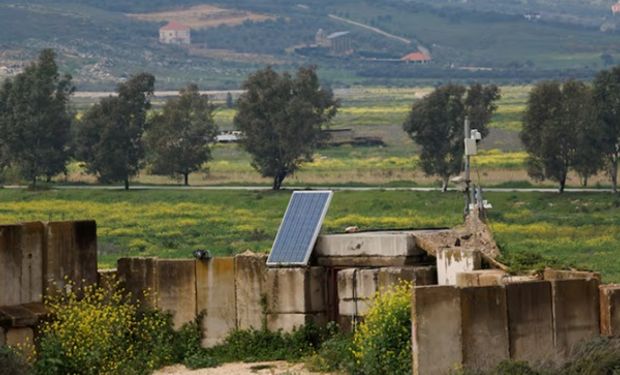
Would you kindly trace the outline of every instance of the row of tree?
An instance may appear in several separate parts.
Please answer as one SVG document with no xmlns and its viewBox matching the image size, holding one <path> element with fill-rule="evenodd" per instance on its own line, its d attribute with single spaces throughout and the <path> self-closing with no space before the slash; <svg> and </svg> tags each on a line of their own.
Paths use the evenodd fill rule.
<svg viewBox="0 0 620 375">
<path fill-rule="evenodd" d="M 129 180 L 147 165 L 152 173 L 175 176 L 183 176 L 187 185 L 189 173 L 199 170 L 210 157 L 210 146 L 218 132 L 213 119 L 213 108 L 206 95 L 201 95 L 195 85 L 190 85 L 181 91 L 179 97 L 168 100 L 162 110 L 151 116 L 147 116 L 156 78 L 146 73 L 138 74 L 118 86 L 117 95 L 104 98 L 94 105 L 78 120 L 70 109 L 69 100 L 74 90 L 70 75 L 59 75 L 53 50 L 43 50 L 39 58 L 13 79 L 6 80 L 0 90 L 0 168 L 14 166 L 34 187 L 38 178 L 45 177 L 48 181 L 55 175 L 66 172 L 66 166 L 72 158 L 84 162 L 87 170 L 105 183 L 122 181 L 129 189 Z"/>
<path fill-rule="evenodd" d="M 620 152 L 620 66 L 609 70 L 601 71 L 596 77 L 592 85 L 573 80 L 563 83 L 556 81 L 539 82 L 531 91 L 521 133 L 521 139 L 528 153 L 528 172 L 532 177 L 540 180 L 548 179 L 558 182 L 560 191 L 564 190 L 568 174 L 572 169 L 580 176 L 583 185 L 587 186 L 588 178 L 604 170 L 608 173 L 613 191 L 617 193 L 618 163 Z"/>
<path fill-rule="evenodd" d="M 214 107 L 194 84 L 180 91 L 180 96 L 168 100 L 161 111 L 149 112 L 156 79 L 149 73 L 137 74 L 118 86 L 116 95 L 103 98 L 78 119 L 70 110 L 69 99 L 74 90 L 70 75 L 59 75 L 53 50 L 43 50 L 39 58 L 13 79 L 6 80 L 0 91 L 0 170 L 13 165 L 34 187 L 40 177 L 48 179 L 65 172 L 68 162 L 73 159 L 84 163 L 86 170 L 104 183 L 124 182 L 125 188 L 129 188 L 130 179 L 146 167 L 152 174 L 182 176 L 186 185 L 190 174 L 201 169 L 211 157 L 210 145 L 218 135 L 213 116 Z M 313 67 L 299 69 L 295 76 L 285 73 L 280 74 L 269 68 L 257 71 L 248 78 L 243 87 L 246 91 L 237 101 L 238 112 L 234 119 L 235 126 L 245 134 L 241 145 L 252 155 L 252 164 L 263 176 L 273 178 L 273 189 L 279 189 L 285 177 L 295 172 L 303 162 L 311 159 L 313 152 L 321 140 L 321 127 L 336 114 L 338 104 L 331 91 L 322 87 Z M 227 106 L 233 106 L 232 96 L 227 96 Z"/>
</svg>

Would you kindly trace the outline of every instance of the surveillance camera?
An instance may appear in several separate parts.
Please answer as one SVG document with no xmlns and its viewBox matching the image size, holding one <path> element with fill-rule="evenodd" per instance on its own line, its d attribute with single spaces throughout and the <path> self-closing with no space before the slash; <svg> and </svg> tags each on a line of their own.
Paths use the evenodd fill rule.
<svg viewBox="0 0 620 375">
<path fill-rule="evenodd" d="M 207 251 L 209 250 L 200 249 L 193 251 L 193 253 L 192 253 L 195 258 L 199 260 L 207 260 L 211 259 L 211 255 L 209 251 Z"/>
</svg>

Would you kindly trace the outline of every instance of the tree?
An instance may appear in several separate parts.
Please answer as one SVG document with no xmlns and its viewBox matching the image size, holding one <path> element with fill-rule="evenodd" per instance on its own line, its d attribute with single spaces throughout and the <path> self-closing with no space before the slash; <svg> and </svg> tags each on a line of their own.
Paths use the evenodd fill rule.
<svg viewBox="0 0 620 375">
<path fill-rule="evenodd" d="M 287 73 L 280 74 L 268 67 L 251 75 L 242 86 L 247 91 L 240 96 L 237 102 L 238 112 L 234 119 L 234 123 L 237 129 L 243 132 L 242 146 L 252 155 L 252 166 L 264 176 L 273 178 L 273 190 L 279 190 L 286 176 L 295 172 L 304 161 L 311 160 L 313 152 L 321 140 L 321 127 L 336 115 L 339 102 L 333 98 L 333 93 L 320 85 L 319 80 L 314 67 L 300 68 L 294 77 Z"/>
<path fill-rule="evenodd" d="M 0 164 L 11 164 L 19 169 L 23 177 L 28 179 L 34 187 L 38 177 L 45 176 L 48 180 L 55 175 L 64 171 L 69 155 L 68 147 L 72 117 L 68 108 L 68 101 L 74 90 L 70 75 L 60 75 L 55 59 L 55 54 L 50 48 L 41 52 L 37 61 L 29 65 L 26 69 L 11 80 L 7 80 L 0 91 Z"/>
<path fill-rule="evenodd" d="M 402 127 L 416 143 L 421 146 L 420 159 L 421 166 L 426 175 L 438 175 L 442 180 L 442 190 L 446 192 L 450 176 L 460 173 L 462 165 L 464 150 L 464 138 L 463 129 L 465 118 L 469 117 L 472 129 L 477 129 L 485 138 L 488 134 L 487 125 L 497 107 L 495 103 L 500 97 L 499 89 L 496 85 L 484 86 L 477 84 L 473 85 L 468 88 L 460 85 L 449 84 L 438 88 L 426 97 L 414 103 L 407 119 Z"/>
<path fill-rule="evenodd" d="M 143 166 L 144 162 L 144 146 L 142 137 L 146 126 L 146 114 L 150 106 L 150 98 L 153 93 L 155 79 L 151 74 L 143 73 L 132 77 L 124 83 L 119 85 L 117 90 L 118 96 L 105 98 L 91 107 L 85 115 L 77 131 L 75 144 L 77 157 L 86 163 L 86 167 L 89 172 L 97 175 L 100 181 L 106 183 L 118 181 L 124 181 L 125 189 L 129 189 L 129 178 L 136 175 Z"/>
<path fill-rule="evenodd" d="M 234 104 L 234 99 L 231 93 L 229 91 L 226 96 L 226 107 L 230 109 L 234 107 L 235 103 Z"/>
<path fill-rule="evenodd" d="M 153 173 L 174 176 L 182 175 L 187 187 L 189 174 L 199 170 L 203 164 L 211 158 L 209 143 L 213 142 L 218 131 L 213 118 L 213 108 L 206 95 L 200 95 L 197 85 L 190 85 L 181 91 L 179 97 L 167 101 L 162 112 L 154 117 L 151 125 L 145 136 L 147 146 L 150 156 L 151 169 Z"/>
<path fill-rule="evenodd" d="M 596 77 L 594 83 L 594 101 L 596 105 L 599 123 L 603 130 L 604 138 L 602 149 L 608 165 L 608 171 L 611 181 L 613 193 L 617 193 L 618 167 L 618 163 L 620 156 L 620 65 L 610 70 L 601 71 Z"/>
<path fill-rule="evenodd" d="M 520 136 L 528 155 L 528 172 L 531 177 L 541 180 L 546 178 L 559 182 L 559 192 L 564 191 L 568 174 L 571 169 L 575 169 L 586 183 L 588 177 L 596 173 L 601 168 L 600 155 L 596 153 L 600 148 L 601 132 L 597 130 L 596 111 L 591 89 L 582 82 L 576 81 L 569 81 L 563 84 L 556 81 L 538 83 L 531 91 L 523 124 L 523 128 Z"/>
</svg>

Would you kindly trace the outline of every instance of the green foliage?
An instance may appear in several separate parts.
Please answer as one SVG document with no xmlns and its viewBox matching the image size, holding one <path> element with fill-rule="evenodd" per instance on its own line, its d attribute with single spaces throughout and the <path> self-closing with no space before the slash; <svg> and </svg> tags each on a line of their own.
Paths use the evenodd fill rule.
<svg viewBox="0 0 620 375">
<path fill-rule="evenodd" d="M 273 190 L 280 189 L 283 179 L 297 170 L 304 161 L 311 160 L 314 151 L 321 140 L 321 127 L 336 115 L 338 103 L 333 97 L 333 93 L 321 87 L 314 68 L 300 68 L 294 78 L 288 73 L 279 74 L 269 67 L 251 75 L 242 87 L 247 91 L 238 98 L 238 111 L 234 119 L 235 126 L 245 134 L 241 145 L 252 155 L 252 166 L 265 177 L 273 177 Z"/>
<path fill-rule="evenodd" d="M 610 176 L 613 191 L 617 193 L 618 165 L 620 158 L 620 112 L 617 110 L 620 99 L 620 65 L 608 71 L 602 71 L 595 77 L 593 93 L 598 117 L 598 123 L 601 127 L 603 132 L 603 138 L 600 151 L 605 154 L 609 167 L 608 171 Z"/>
<path fill-rule="evenodd" d="M 574 168 L 582 177 L 586 183 L 589 176 L 596 174 L 602 167 L 603 155 L 601 149 L 603 142 L 604 132 L 596 118 L 596 109 L 592 91 L 585 83 L 577 81 L 569 81 L 563 84 L 554 81 L 538 83 L 531 91 L 521 133 L 521 138 L 526 149 L 529 154 L 528 163 L 528 172 L 531 177 L 541 180 L 548 178 L 558 182 L 560 191 L 563 192 L 569 171 Z"/>
<path fill-rule="evenodd" d="M 81 289 L 74 287 L 47 299 L 45 303 L 51 314 L 51 319 L 44 322 L 40 328 L 38 359 L 35 365 L 35 372 L 40 375 L 57 375 L 73 373 L 87 374 L 145 374 L 164 365 L 181 361 L 188 355 L 197 351 L 200 343 L 197 322 L 184 327 L 179 333 L 173 331 L 171 315 L 154 310 L 140 309 L 138 304 L 133 302 L 130 295 L 122 290 L 117 282 L 114 291 L 93 286 L 88 286 Z"/>
<path fill-rule="evenodd" d="M 183 175 L 185 185 L 188 185 L 188 174 L 199 170 L 203 164 L 209 160 L 211 156 L 209 144 L 213 142 L 217 133 L 217 128 L 213 119 L 213 108 L 206 95 L 200 95 L 197 85 L 190 85 L 181 91 L 178 98 L 169 99 L 164 106 L 162 112 L 155 115 L 145 137 L 148 150 L 150 154 L 151 171 L 155 174 L 161 174 L 173 176 Z"/>
<path fill-rule="evenodd" d="M 514 253 L 502 249 L 502 254 L 498 260 L 509 267 L 509 272 L 512 274 L 524 274 L 540 272 L 544 271 L 545 268 L 562 269 L 571 267 L 572 266 L 565 261 L 559 259 L 543 255 L 543 254 L 527 251 Z"/>
<path fill-rule="evenodd" d="M 333 333 L 311 323 L 297 329 L 291 333 L 279 331 L 274 332 L 263 329 L 259 330 L 238 330 L 233 332 L 228 336 L 223 344 L 207 350 L 205 353 L 222 362 L 234 362 L 238 361 L 251 362 L 281 360 L 298 361 L 305 357 L 314 353 L 320 346 L 323 341 Z"/>
<path fill-rule="evenodd" d="M 485 87 L 478 84 L 470 86 L 468 90 L 465 86 L 451 84 L 438 88 L 422 100 L 415 102 L 407 119 L 403 125 L 404 129 L 409 135 L 421 148 L 420 161 L 423 171 L 428 175 L 436 175 L 442 178 L 444 191 L 447 187 L 449 177 L 457 174 L 461 171 L 464 148 L 463 140 L 464 136 L 463 126 L 466 116 L 471 120 L 471 129 L 477 129 L 485 138 L 488 134 L 487 126 L 496 107 L 495 101 L 499 99 L 499 88 L 494 85 Z"/>
<path fill-rule="evenodd" d="M 394 286 L 378 294 L 373 298 L 371 306 L 364 320 L 358 327 L 354 334 L 352 351 L 355 359 L 356 373 L 369 375 L 374 374 L 387 374 L 404 375 L 411 374 L 412 369 L 411 344 L 411 297 L 412 287 L 410 283 L 403 282 L 399 285 Z"/>
<path fill-rule="evenodd" d="M 13 349 L 7 346 L 0 345 L 0 375 L 26 375 L 30 374 L 31 369 L 29 365 L 22 355 Z"/>
<path fill-rule="evenodd" d="M 306 358 L 304 362 L 307 369 L 316 372 L 334 372 L 355 373 L 355 360 L 353 356 L 353 339 L 351 335 L 336 334 L 324 342 L 316 353 Z"/>
<path fill-rule="evenodd" d="M 129 186 L 129 178 L 137 174 L 143 166 L 144 160 L 144 146 L 142 137 L 146 127 L 146 114 L 150 106 L 150 97 L 153 93 L 155 78 L 151 74 L 143 73 L 134 76 L 117 87 L 118 96 L 104 98 L 97 104 L 90 108 L 77 128 L 75 145 L 78 158 L 86 163 L 86 167 L 89 172 L 96 174 L 101 182 L 107 182 L 124 181 L 126 190 Z"/>
<path fill-rule="evenodd" d="M 69 149 L 71 116 L 68 109 L 68 100 L 74 89 L 71 83 L 71 76 L 67 75 L 61 76 L 55 61 L 55 53 L 49 49 L 45 49 L 40 54 L 37 61 L 29 65 L 24 71 L 13 78 L 5 81 L 0 90 L 0 171 L 9 164 L 15 166 L 34 187 L 39 176 L 50 178 L 65 170 L 65 165 L 69 157 Z"/>
</svg>

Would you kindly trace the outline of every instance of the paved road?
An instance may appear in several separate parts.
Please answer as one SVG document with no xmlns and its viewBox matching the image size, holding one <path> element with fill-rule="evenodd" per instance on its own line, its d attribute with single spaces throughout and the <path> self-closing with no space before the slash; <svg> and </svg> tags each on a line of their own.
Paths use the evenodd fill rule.
<svg viewBox="0 0 620 375">
<path fill-rule="evenodd" d="M 314 186 L 310 187 L 302 186 L 287 186 L 282 190 L 304 190 L 308 189 L 315 190 L 354 191 L 403 191 L 426 192 L 440 191 L 440 188 L 428 187 L 382 187 L 378 186 L 374 187 L 336 186 Z M 132 185 L 129 190 L 229 190 L 252 191 L 260 191 L 271 190 L 270 186 L 193 186 L 157 185 Z M 483 192 L 512 193 L 526 193 L 530 192 L 553 193 L 559 192 L 556 188 L 485 188 Z M 82 185 L 60 185 L 53 187 L 60 190 L 124 190 L 123 186 Z M 611 189 L 581 188 L 566 188 L 565 193 L 611 193 Z M 24 189 L 28 187 L 21 185 L 8 185 L 3 188 L 10 189 Z M 457 189 L 449 189 L 449 191 L 457 191 Z"/>
</svg>

